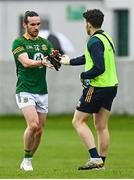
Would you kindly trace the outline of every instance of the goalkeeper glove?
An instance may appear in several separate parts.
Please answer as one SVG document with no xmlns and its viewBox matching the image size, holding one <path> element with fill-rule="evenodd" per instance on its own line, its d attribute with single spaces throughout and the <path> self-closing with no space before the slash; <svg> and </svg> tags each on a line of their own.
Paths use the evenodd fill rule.
<svg viewBox="0 0 134 180">
<path fill-rule="evenodd" d="M 58 50 L 53 50 L 52 53 L 47 56 L 47 58 L 56 70 L 59 71 L 60 67 L 61 67 L 60 58 L 61 55 Z"/>
<path fill-rule="evenodd" d="M 70 60 L 69 56 L 65 55 L 64 55 L 60 57 L 60 63 L 65 65 L 69 65 L 70 64 Z"/>
<path fill-rule="evenodd" d="M 85 88 L 87 88 L 89 86 L 90 80 L 88 79 L 84 79 L 80 78 L 81 82 L 82 82 L 82 86 Z"/>
</svg>

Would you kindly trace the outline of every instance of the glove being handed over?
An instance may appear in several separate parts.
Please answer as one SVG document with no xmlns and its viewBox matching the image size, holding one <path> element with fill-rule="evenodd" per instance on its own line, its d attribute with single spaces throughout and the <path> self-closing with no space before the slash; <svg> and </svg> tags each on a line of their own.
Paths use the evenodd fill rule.
<svg viewBox="0 0 134 180">
<path fill-rule="evenodd" d="M 58 72 L 61 66 L 60 59 L 61 61 L 61 55 L 58 50 L 53 50 L 51 54 L 47 56 L 48 61 L 50 61 L 50 62 L 54 67 Z"/>
</svg>

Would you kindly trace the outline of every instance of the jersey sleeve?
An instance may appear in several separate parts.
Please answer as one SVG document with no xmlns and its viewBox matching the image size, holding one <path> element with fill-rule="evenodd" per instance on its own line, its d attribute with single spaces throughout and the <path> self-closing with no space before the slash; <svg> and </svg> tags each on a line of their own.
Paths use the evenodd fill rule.
<svg viewBox="0 0 134 180">
<path fill-rule="evenodd" d="M 53 49 L 54 49 L 52 43 L 48 40 L 41 37 L 40 38 L 41 42 L 45 45 L 45 49 L 47 50 L 47 54 L 45 52 L 45 55 L 49 55 L 51 54 Z"/>
<path fill-rule="evenodd" d="M 51 54 L 52 52 L 52 50 L 54 50 L 52 43 L 48 40 L 47 39 L 48 52 L 48 54 Z"/>
<path fill-rule="evenodd" d="M 22 39 L 17 39 L 13 42 L 12 47 L 12 52 L 15 58 L 16 59 L 17 59 L 19 55 L 26 52 L 26 50 L 21 40 Z"/>
<path fill-rule="evenodd" d="M 85 56 L 86 55 L 84 55 L 74 58 L 70 59 L 70 65 L 75 66 L 80 65 L 84 65 L 86 61 Z"/>
</svg>

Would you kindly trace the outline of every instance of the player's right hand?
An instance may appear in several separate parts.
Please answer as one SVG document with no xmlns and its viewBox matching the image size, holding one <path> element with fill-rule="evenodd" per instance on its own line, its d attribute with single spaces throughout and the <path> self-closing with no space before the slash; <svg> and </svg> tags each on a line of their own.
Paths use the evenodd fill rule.
<svg viewBox="0 0 134 180">
<path fill-rule="evenodd" d="M 48 67 L 49 68 L 53 68 L 53 65 L 48 62 L 47 56 L 43 58 L 45 59 L 42 60 L 42 65 Z"/>
<path fill-rule="evenodd" d="M 85 88 L 87 88 L 89 86 L 90 82 L 90 80 L 88 79 L 84 79 L 80 78 L 81 82 L 82 82 L 82 86 Z"/>
<path fill-rule="evenodd" d="M 60 63 L 65 65 L 69 65 L 70 64 L 70 60 L 69 56 L 65 55 L 62 55 L 60 58 Z"/>
</svg>

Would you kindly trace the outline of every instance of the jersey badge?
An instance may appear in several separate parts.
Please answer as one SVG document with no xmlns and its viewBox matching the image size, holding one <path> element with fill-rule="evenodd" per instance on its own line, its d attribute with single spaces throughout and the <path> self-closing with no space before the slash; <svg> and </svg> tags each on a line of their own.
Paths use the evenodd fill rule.
<svg viewBox="0 0 134 180">
<path fill-rule="evenodd" d="M 42 46 L 42 50 L 47 51 L 48 49 L 47 45 L 43 44 Z"/>
<path fill-rule="evenodd" d="M 24 103 L 27 103 L 28 102 L 28 98 L 26 97 L 24 97 L 23 100 Z"/>
</svg>

